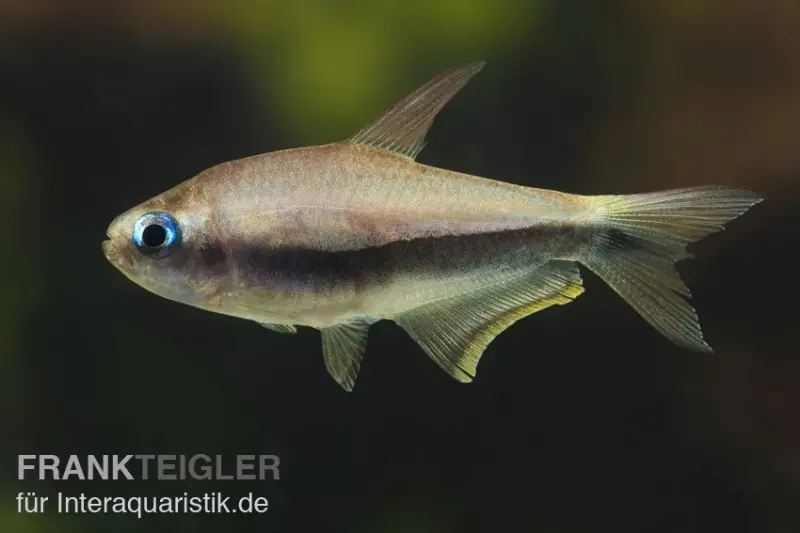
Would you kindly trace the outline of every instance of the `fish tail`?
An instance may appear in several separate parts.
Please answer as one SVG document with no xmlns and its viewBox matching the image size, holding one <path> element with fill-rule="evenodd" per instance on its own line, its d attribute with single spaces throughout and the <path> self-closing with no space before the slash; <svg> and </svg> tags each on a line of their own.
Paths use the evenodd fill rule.
<svg viewBox="0 0 800 533">
<path fill-rule="evenodd" d="M 598 231 L 594 232 L 591 243 L 580 255 L 580 261 L 601 278 L 659 332 L 680 346 L 696 351 L 713 352 L 704 339 L 696 312 L 688 300 L 692 295 L 681 279 L 675 267 L 675 262 L 692 257 L 687 251 L 688 245 L 723 229 L 725 224 L 741 215 L 764 198 L 751 191 L 709 186 L 677 189 L 646 194 L 595 196 L 591 200 L 596 210 Z"/>
</svg>

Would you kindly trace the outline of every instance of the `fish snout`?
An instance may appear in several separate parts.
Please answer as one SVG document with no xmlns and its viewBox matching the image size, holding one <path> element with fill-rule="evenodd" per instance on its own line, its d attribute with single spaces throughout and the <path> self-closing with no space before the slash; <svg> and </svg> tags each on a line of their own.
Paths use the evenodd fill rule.
<svg viewBox="0 0 800 533">
<path fill-rule="evenodd" d="M 117 268 L 124 271 L 129 270 L 133 267 L 133 261 L 125 247 L 125 246 L 120 247 L 118 242 L 113 239 L 107 239 L 102 242 L 102 250 L 105 257 L 109 262 Z"/>
</svg>

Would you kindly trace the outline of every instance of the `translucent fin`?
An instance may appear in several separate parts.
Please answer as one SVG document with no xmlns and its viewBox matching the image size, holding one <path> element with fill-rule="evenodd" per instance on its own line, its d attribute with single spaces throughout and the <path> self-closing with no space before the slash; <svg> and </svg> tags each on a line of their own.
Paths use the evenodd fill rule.
<svg viewBox="0 0 800 533">
<path fill-rule="evenodd" d="M 292 325 L 281 324 L 263 323 L 259 322 L 260 325 L 266 328 L 276 332 L 288 334 L 292 334 L 297 333 L 296 327 Z"/>
<path fill-rule="evenodd" d="M 326 327 L 321 330 L 323 353 L 326 368 L 332 377 L 347 391 L 352 391 L 355 383 L 366 346 L 368 329 L 372 321 L 359 319 L 347 323 Z"/>
<path fill-rule="evenodd" d="M 426 135 L 435 117 L 454 95 L 466 85 L 468 81 L 484 67 L 485 62 L 474 62 L 455 67 L 440 74 L 411 93 L 391 107 L 375 120 L 350 138 L 349 142 L 386 150 L 415 159 L 424 146 Z"/>
<path fill-rule="evenodd" d="M 480 357 L 493 339 L 519 319 L 556 304 L 562 305 L 570 302 L 583 292 L 582 282 L 576 263 L 553 261 L 524 276 L 459 296 L 427 304 L 393 318 L 426 352 L 437 364 L 456 380 L 466 383 L 474 378 Z"/>
<path fill-rule="evenodd" d="M 724 228 L 724 224 L 744 213 L 749 208 L 763 199 L 751 191 L 712 187 L 695 187 L 646 194 L 593 197 L 602 218 L 600 231 L 589 251 L 581 257 L 581 262 L 599 276 L 657 330 L 678 345 L 697 351 L 713 352 L 704 339 L 696 312 L 687 300 L 692 295 L 681 279 L 675 267 L 677 261 L 690 257 L 686 250 L 687 245 Z"/>
</svg>

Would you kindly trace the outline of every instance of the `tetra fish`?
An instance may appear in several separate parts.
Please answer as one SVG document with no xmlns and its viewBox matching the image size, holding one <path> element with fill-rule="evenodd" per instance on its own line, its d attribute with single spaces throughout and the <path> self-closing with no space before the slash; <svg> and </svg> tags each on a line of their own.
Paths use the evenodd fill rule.
<svg viewBox="0 0 800 533">
<path fill-rule="evenodd" d="M 460 382 L 473 381 L 481 355 L 492 340 L 517 320 L 552 306 L 567 304 L 584 292 L 579 263 L 600 277 L 659 332 L 684 348 L 711 352 L 674 263 L 689 257 L 686 246 L 718 230 L 762 199 L 754 192 L 715 186 L 694 187 L 642 194 L 585 196 L 510 184 L 416 163 L 436 114 L 485 64 L 479 61 L 452 68 L 415 90 L 347 140 L 326 145 L 283 150 L 221 163 L 116 217 L 109 227 L 103 249 L 108 260 L 133 282 L 162 297 L 206 310 L 254 321 L 277 332 L 294 333 L 296 325 L 321 329 L 324 362 L 329 373 L 345 390 L 352 390 L 358 374 L 370 324 L 387 318 L 402 327 L 443 370 Z"/>
</svg>

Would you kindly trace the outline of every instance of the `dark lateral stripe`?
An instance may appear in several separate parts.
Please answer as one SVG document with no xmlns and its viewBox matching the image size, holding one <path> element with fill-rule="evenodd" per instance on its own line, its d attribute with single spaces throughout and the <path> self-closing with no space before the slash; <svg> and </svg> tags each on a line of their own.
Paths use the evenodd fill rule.
<svg viewBox="0 0 800 533">
<path fill-rule="evenodd" d="M 393 242 L 385 245 L 357 250 L 331 252 L 299 248 L 267 249 L 234 242 L 231 252 L 239 269 L 240 276 L 256 284 L 277 284 L 295 288 L 318 289 L 344 284 L 357 287 L 366 284 L 381 283 L 396 275 L 412 274 L 439 279 L 476 269 L 523 266 L 542 257 L 550 258 L 558 254 L 559 249 L 567 246 L 574 232 L 568 228 L 549 227 L 460 236 L 435 237 Z"/>
</svg>

